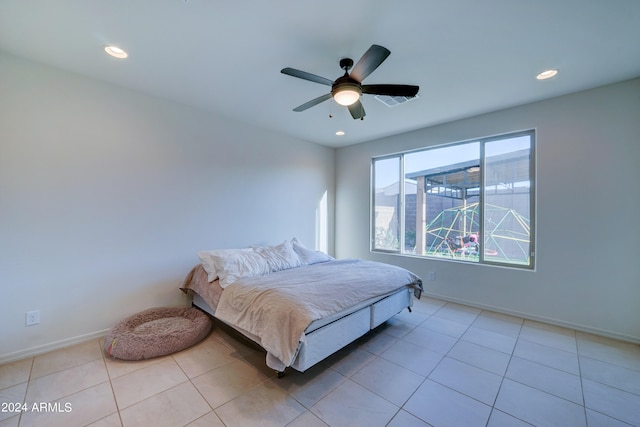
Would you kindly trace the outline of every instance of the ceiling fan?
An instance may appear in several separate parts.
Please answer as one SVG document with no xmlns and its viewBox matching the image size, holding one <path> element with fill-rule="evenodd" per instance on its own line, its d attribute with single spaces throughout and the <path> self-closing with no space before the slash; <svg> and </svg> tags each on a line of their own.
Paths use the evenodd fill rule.
<svg viewBox="0 0 640 427">
<path fill-rule="evenodd" d="M 351 58 L 344 58 L 340 60 L 340 67 L 345 71 L 344 75 L 334 81 L 303 71 L 287 67 L 282 69 L 281 73 L 302 79 L 326 85 L 331 87 L 331 92 L 307 102 L 293 109 L 296 112 L 300 112 L 332 98 L 339 104 L 347 107 L 353 118 L 362 120 L 366 115 L 360 99 L 362 94 L 366 94 L 410 97 L 416 97 L 420 86 L 388 84 L 381 84 L 363 85 L 361 82 L 383 63 L 390 54 L 389 50 L 381 46 L 373 44 L 355 65 Z"/>
</svg>

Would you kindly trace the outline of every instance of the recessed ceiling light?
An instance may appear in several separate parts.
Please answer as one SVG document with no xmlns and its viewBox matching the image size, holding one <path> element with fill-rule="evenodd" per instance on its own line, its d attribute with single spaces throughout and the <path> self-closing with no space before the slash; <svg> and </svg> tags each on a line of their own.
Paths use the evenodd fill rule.
<svg viewBox="0 0 640 427">
<path fill-rule="evenodd" d="M 552 69 L 548 69 L 550 70 L 546 70 L 537 75 L 536 78 L 539 80 L 543 80 L 551 78 L 557 75 L 558 74 L 558 70 Z"/>
<path fill-rule="evenodd" d="M 337 131 L 336 134 L 338 136 L 344 136 L 345 134 L 345 132 L 343 131 Z"/>
<path fill-rule="evenodd" d="M 104 47 L 105 52 L 111 56 L 120 59 L 124 59 L 128 57 L 128 54 L 122 49 L 116 46 L 110 45 Z"/>
</svg>

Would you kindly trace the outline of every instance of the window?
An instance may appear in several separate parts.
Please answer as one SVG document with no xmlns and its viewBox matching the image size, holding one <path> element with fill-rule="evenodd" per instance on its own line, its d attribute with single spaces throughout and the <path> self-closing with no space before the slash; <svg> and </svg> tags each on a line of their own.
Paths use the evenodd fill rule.
<svg viewBox="0 0 640 427">
<path fill-rule="evenodd" d="M 529 268 L 534 266 L 533 218 L 534 208 L 534 131 L 523 132 L 379 157 L 372 160 L 372 250 L 425 257 L 452 259 L 469 262 Z"/>
<path fill-rule="evenodd" d="M 400 200 L 400 179 L 400 157 L 394 156 L 394 157 L 379 159 L 375 160 L 373 164 L 373 174 L 376 185 L 376 190 L 374 196 L 374 215 L 373 219 L 374 229 L 374 248 L 384 250 L 399 251 L 400 247 L 400 232 L 399 213 L 401 209 Z"/>
</svg>

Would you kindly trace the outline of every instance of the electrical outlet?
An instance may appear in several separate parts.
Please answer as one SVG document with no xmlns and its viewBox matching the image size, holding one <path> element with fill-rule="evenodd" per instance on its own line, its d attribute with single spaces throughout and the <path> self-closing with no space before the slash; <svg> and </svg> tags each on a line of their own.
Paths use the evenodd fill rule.
<svg viewBox="0 0 640 427">
<path fill-rule="evenodd" d="M 40 322 L 40 314 L 39 310 L 33 310 L 35 311 L 30 311 L 26 312 L 26 326 L 30 326 L 39 324 Z"/>
<path fill-rule="evenodd" d="M 428 280 L 431 281 L 435 281 L 436 279 L 436 273 L 432 271 L 428 272 Z"/>
</svg>

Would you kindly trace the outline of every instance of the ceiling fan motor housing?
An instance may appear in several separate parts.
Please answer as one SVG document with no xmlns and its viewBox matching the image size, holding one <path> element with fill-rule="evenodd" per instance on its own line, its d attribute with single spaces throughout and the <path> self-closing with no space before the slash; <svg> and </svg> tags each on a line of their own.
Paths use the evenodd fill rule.
<svg viewBox="0 0 640 427">
<path fill-rule="evenodd" d="M 354 79 L 351 78 L 347 75 L 339 78 L 333 83 L 331 93 L 334 100 L 339 104 L 345 106 L 349 106 L 357 102 L 362 94 L 362 89 L 360 83 Z"/>
<path fill-rule="evenodd" d="M 362 95 L 361 84 L 357 81 L 348 76 L 343 76 L 334 81 L 332 88 L 332 95 L 335 95 L 335 93 L 346 90 L 352 90 L 357 92 Z"/>
</svg>

